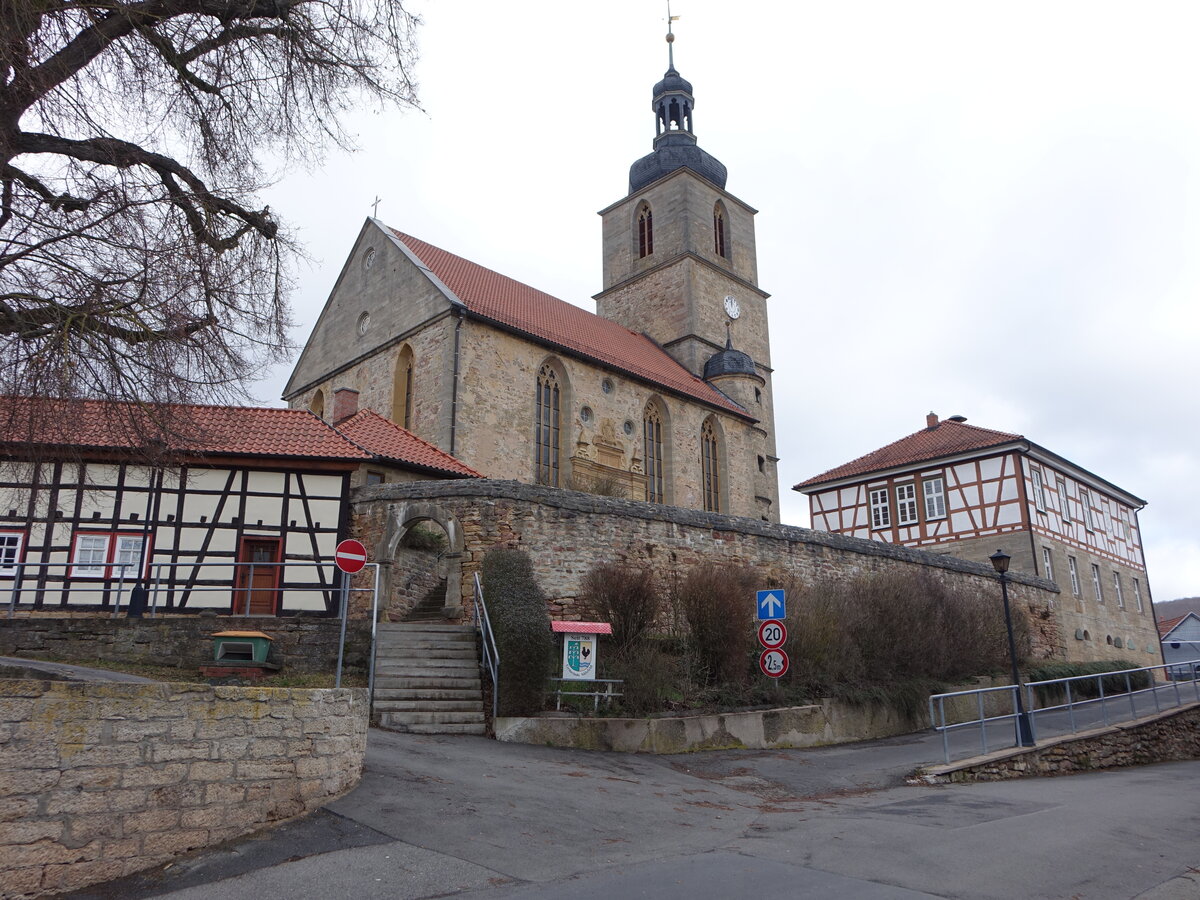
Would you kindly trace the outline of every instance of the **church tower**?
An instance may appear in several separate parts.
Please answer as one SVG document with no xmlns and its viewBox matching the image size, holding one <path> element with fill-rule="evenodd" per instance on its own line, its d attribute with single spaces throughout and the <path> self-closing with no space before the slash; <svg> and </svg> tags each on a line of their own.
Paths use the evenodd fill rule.
<svg viewBox="0 0 1200 900">
<path fill-rule="evenodd" d="M 664 77 L 652 89 L 652 107 L 656 126 L 652 152 L 631 165 L 628 196 L 600 212 L 603 223 L 603 290 L 595 296 L 598 314 L 652 338 L 688 370 L 712 384 L 758 419 L 756 495 L 768 519 L 778 522 L 778 499 L 766 293 L 758 287 L 754 226 L 756 210 L 725 190 L 727 171 L 722 163 L 698 146 L 694 128 L 694 98 L 692 85 L 673 66 L 673 34 L 668 33 L 669 65 Z"/>
</svg>

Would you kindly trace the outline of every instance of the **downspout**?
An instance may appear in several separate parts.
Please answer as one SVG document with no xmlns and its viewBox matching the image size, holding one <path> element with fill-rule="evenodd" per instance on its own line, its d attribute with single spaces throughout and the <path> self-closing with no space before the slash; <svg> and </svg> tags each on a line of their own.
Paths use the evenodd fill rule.
<svg viewBox="0 0 1200 900">
<path fill-rule="evenodd" d="M 463 311 L 461 305 L 457 309 L 457 322 L 455 327 L 452 384 L 452 394 L 449 453 L 453 457 L 456 452 L 456 429 L 459 385 L 460 363 L 461 329 L 463 322 Z"/>
</svg>

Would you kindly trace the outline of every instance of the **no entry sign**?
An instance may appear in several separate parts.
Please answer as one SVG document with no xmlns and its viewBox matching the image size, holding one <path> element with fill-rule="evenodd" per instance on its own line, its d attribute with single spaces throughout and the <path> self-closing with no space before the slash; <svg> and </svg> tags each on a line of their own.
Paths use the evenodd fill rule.
<svg viewBox="0 0 1200 900">
<path fill-rule="evenodd" d="M 337 568 L 348 574 L 358 573 L 365 565 L 367 560 L 367 552 L 365 546 L 359 541 L 352 539 L 347 539 L 339 543 L 335 549 L 334 560 Z"/>
<path fill-rule="evenodd" d="M 787 637 L 786 627 L 782 621 L 772 619 L 761 623 L 758 630 L 758 635 L 761 646 L 767 649 L 779 649 L 785 644 Z"/>
<path fill-rule="evenodd" d="M 759 662 L 760 670 L 769 677 L 778 678 L 785 674 L 789 667 L 789 659 L 785 651 L 781 649 L 767 649 L 762 652 Z"/>
</svg>

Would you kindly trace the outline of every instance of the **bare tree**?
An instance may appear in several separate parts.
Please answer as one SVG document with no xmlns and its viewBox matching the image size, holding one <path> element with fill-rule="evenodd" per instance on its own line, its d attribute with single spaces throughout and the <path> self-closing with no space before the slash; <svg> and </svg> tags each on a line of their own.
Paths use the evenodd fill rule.
<svg viewBox="0 0 1200 900">
<path fill-rule="evenodd" d="M 91 397 L 145 402 L 231 402 L 246 397 L 246 379 L 287 351 L 289 261 L 296 249 L 275 217 L 255 199 L 275 169 L 294 162 L 311 163 L 327 145 L 349 146 L 338 116 L 363 98 L 382 106 L 414 106 L 415 18 L 394 0 L 0 0 L 0 393 L 12 396 Z"/>
</svg>

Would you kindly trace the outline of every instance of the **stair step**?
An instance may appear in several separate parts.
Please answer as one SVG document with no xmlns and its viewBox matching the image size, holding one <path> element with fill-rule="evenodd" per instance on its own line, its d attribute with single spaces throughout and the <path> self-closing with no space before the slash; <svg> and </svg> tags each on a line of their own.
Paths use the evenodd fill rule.
<svg viewBox="0 0 1200 900">
<path fill-rule="evenodd" d="M 377 659 L 385 657 L 392 658 L 417 657 L 428 656 L 446 658 L 478 658 L 478 653 L 473 644 L 453 643 L 422 642 L 423 645 L 390 646 L 382 645 L 377 648 Z"/>
<path fill-rule="evenodd" d="M 380 727 L 401 732 L 417 734 L 426 734 L 433 735 L 438 734 L 486 735 L 486 727 L 484 723 L 470 724 L 447 724 L 425 725 L 412 725 L 400 723 L 390 724 L 381 721 Z"/>
<path fill-rule="evenodd" d="M 398 725 L 429 725 L 480 724 L 484 723 L 484 716 L 481 709 L 476 711 L 418 712 L 405 711 L 395 712 L 388 711 L 381 714 L 380 719 L 381 723 L 391 726 Z"/>
<path fill-rule="evenodd" d="M 424 714 L 467 713 L 482 714 L 482 696 L 477 696 L 469 699 L 437 700 L 426 698 L 415 700 L 381 699 L 377 697 L 373 708 L 379 713 L 409 713 Z"/>
<path fill-rule="evenodd" d="M 474 688 L 446 689 L 440 686 L 421 688 L 382 688 L 377 685 L 374 694 L 374 700 L 376 704 L 385 701 L 482 701 L 482 690 L 478 684 Z"/>
<path fill-rule="evenodd" d="M 376 674 L 426 674 L 432 671 L 436 674 L 440 672 L 452 677 L 462 677 L 479 670 L 478 660 L 470 659 L 447 659 L 414 658 L 405 660 L 376 659 Z"/>
<path fill-rule="evenodd" d="M 374 684 L 376 695 L 381 691 L 394 690 L 481 690 L 482 682 L 478 676 L 470 677 L 452 677 L 412 675 L 381 675 L 377 673 Z"/>
<path fill-rule="evenodd" d="M 448 634 L 476 634 L 475 626 L 471 625 L 416 623 L 379 623 L 378 628 L 378 634 L 391 633 L 403 633 L 438 632 Z"/>
</svg>

